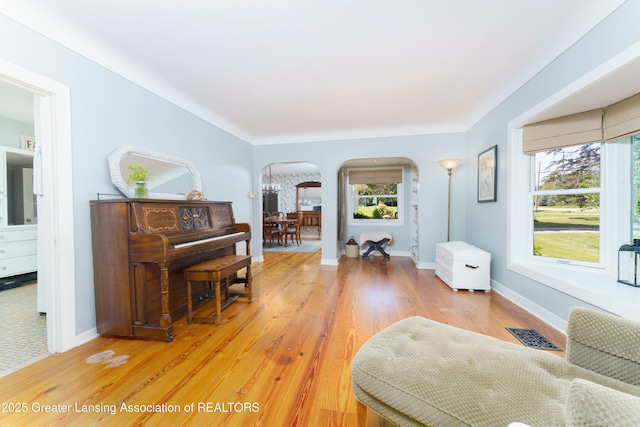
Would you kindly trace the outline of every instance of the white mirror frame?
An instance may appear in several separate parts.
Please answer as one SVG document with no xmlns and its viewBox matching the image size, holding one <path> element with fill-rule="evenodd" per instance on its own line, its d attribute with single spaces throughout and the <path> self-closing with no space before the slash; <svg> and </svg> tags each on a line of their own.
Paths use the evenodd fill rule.
<svg viewBox="0 0 640 427">
<path fill-rule="evenodd" d="M 178 166 L 182 166 L 187 168 L 191 174 L 194 182 L 194 189 L 202 192 L 202 186 L 200 174 L 195 167 L 190 161 L 172 156 L 137 147 L 126 145 L 121 145 L 108 156 L 108 162 L 110 174 L 112 182 L 127 198 L 135 198 L 135 191 L 126 183 L 121 174 L 120 164 L 123 157 L 128 154 L 132 154 L 138 156 L 161 161 Z M 149 198 L 162 199 L 186 200 L 188 195 L 184 194 L 156 193 L 149 191 Z"/>
</svg>

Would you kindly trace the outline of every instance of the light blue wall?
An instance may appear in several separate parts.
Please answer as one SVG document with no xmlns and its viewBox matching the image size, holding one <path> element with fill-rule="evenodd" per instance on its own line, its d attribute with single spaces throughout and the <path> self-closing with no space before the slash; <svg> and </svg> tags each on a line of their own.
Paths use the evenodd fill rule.
<svg viewBox="0 0 640 427">
<path fill-rule="evenodd" d="M 73 185 L 75 229 L 75 242 L 77 335 L 95 327 L 95 318 L 89 201 L 96 198 L 96 192 L 117 193 L 108 176 L 107 157 L 119 144 L 129 144 L 191 160 L 201 173 L 205 197 L 209 199 L 233 201 L 236 221 L 249 222 L 252 217 L 252 205 L 246 195 L 252 186 L 252 146 L 246 143 L 104 68 L 5 17 L 0 14 L 0 39 L 14 42 L 0 43 L 0 58 L 70 87 L 71 101 Z"/>
<path fill-rule="evenodd" d="M 4 117 L 0 117 L 0 145 L 15 148 L 21 148 L 21 135 L 34 136 L 34 128 L 32 124 L 19 121 Z"/>
<path fill-rule="evenodd" d="M 205 195 L 208 199 L 233 201 L 236 221 L 253 223 L 256 236 L 261 223 L 260 174 L 265 165 L 278 162 L 310 162 L 319 166 L 322 175 L 323 225 L 323 261 L 336 262 L 342 243 L 337 241 L 337 172 L 346 160 L 379 157 L 407 157 L 419 168 L 420 262 L 434 262 L 436 243 L 446 240 L 446 201 L 447 175 L 437 162 L 441 158 L 459 157 L 464 159 L 452 177 L 452 240 L 466 240 L 493 253 L 492 274 L 494 279 L 564 319 L 573 299 L 506 270 L 507 213 L 506 196 L 506 164 L 507 122 L 639 39 L 640 28 L 637 24 L 640 8 L 640 0 L 629 0 L 616 12 L 471 129 L 468 133 L 371 138 L 355 140 L 259 146 L 253 147 L 75 53 L 0 15 L 0 39 L 20 42 L 0 43 L 0 58 L 71 87 L 73 155 L 73 182 L 75 229 L 77 335 L 95 327 L 89 202 L 99 192 L 116 193 L 109 179 L 106 158 L 119 144 L 131 144 L 188 159 L 201 171 Z M 498 203 L 476 204 L 477 153 L 495 144 L 499 144 Z M 254 255 L 261 255 L 261 239 L 254 238 Z M 257 197 L 252 200 L 246 196 L 253 191 Z"/>
<path fill-rule="evenodd" d="M 267 164 L 279 162 L 312 162 L 320 168 L 322 179 L 323 220 L 322 257 L 324 263 L 335 263 L 344 242 L 338 242 L 337 227 L 337 183 L 338 171 L 344 162 L 353 159 L 389 157 L 405 157 L 413 161 L 419 169 L 419 238 L 420 242 L 419 257 L 421 262 L 434 262 L 436 243 L 446 241 L 447 217 L 447 172 L 437 163 L 440 159 L 456 157 L 467 158 L 466 136 L 463 132 L 453 134 L 441 134 L 311 142 L 292 144 L 278 144 L 255 146 L 254 151 L 254 176 L 256 176 L 255 188 L 260 188 L 259 174 Z M 464 240 L 466 233 L 465 205 L 467 202 L 467 194 L 475 194 L 475 190 L 467 188 L 469 163 L 463 161 L 455 171 L 452 182 L 452 240 Z M 393 250 L 408 250 L 408 229 Z M 254 253 L 261 254 L 261 246 L 256 245 Z M 260 219 L 258 212 L 253 220 L 258 224 Z M 257 196 L 256 204 L 262 203 Z M 401 249 L 403 239 L 406 247 Z"/>
<path fill-rule="evenodd" d="M 475 203 L 475 194 L 470 193 L 466 204 L 467 212 L 466 219 L 467 241 L 492 253 L 491 275 L 494 280 L 533 303 L 566 320 L 569 308 L 574 305 L 589 306 L 569 296 L 507 270 L 507 177 L 508 123 L 564 87 L 640 40 L 640 26 L 637 21 L 640 16 L 640 1 L 632 0 L 626 2 L 607 19 L 544 69 L 473 127 L 468 133 L 468 152 L 466 158 L 470 168 L 467 178 L 469 187 L 475 185 L 477 170 L 475 160 L 478 153 L 495 144 L 499 145 L 498 203 Z"/>
</svg>

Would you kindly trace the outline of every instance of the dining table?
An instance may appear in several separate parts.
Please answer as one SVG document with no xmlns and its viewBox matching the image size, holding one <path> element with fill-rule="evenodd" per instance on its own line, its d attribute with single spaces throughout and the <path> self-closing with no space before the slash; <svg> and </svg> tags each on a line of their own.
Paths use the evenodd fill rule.
<svg viewBox="0 0 640 427">
<path fill-rule="evenodd" d="M 273 219 L 265 220 L 266 225 L 281 225 L 283 226 L 283 230 L 286 231 L 286 228 L 290 225 L 297 223 L 297 219 L 289 219 L 275 218 L 271 218 Z M 284 246 L 286 247 L 288 243 L 287 241 L 288 237 L 286 236 L 288 236 L 286 232 L 284 232 Z"/>
</svg>

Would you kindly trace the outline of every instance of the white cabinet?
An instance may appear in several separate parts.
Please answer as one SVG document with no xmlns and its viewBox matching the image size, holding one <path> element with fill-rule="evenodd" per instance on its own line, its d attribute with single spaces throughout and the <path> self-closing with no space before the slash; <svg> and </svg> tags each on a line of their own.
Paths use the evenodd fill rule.
<svg viewBox="0 0 640 427">
<path fill-rule="evenodd" d="M 465 242 L 457 241 L 440 243 L 436 247 L 436 269 L 435 274 L 439 277 L 450 287 L 455 291 L 459 289 L 478 290 L 490 291 L 490 266 L 491 254 Z"/>
<path fill-rule="evenodd" d="M 33 164 L 33 152 L 4 146 L 0 146 L 0 278 L 8 277 L 37 271 L 37 212 L 32 188 Z"/>
<path fill-rule="evenodd" d="M 7 277 L 37 271 L 37 226 L 13 226 L 9 227 L 0 227 L 0 277 Z"/>
</svg>

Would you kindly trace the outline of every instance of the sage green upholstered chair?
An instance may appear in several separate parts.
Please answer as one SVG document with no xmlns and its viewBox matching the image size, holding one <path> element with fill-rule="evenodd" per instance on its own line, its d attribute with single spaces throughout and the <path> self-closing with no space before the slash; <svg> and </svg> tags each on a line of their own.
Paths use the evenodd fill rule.
<svg viewBox="0 0 640 427">
<path fill-rule="evenodd" d="M 384 418 L 400 426 L 505 426 L 512 425 L 548 426 L 640 426 L 640 322 L 576 307 L 571 310 L 568 323 L 566 357 L 562 358 L 547 352 L 522 346 L 418 317 L 404 319 L 373 336 L 357 353 L 352 363 L 352 384 L 358 403 L 358 425 L 365 426 L 367 406 Z"/>
</svg>

